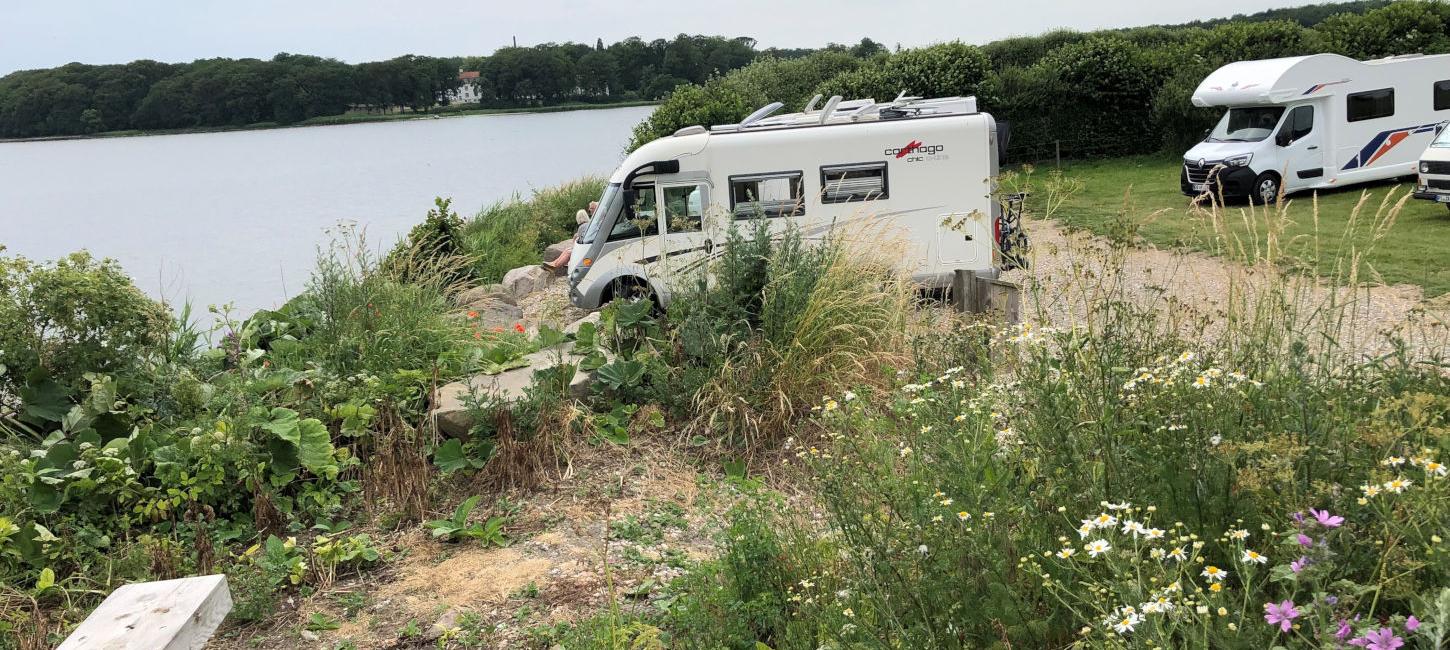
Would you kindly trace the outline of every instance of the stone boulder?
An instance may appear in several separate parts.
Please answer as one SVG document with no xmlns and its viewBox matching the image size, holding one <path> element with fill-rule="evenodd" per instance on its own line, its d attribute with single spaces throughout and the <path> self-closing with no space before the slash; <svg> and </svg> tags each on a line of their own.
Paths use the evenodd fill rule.
<svg viewBox="0 0 1450 650">
<path fill-rule="evenodd" d="M 451 437 L 465 438 L 475 423 L 468 405 L 470 401 L 516 401 L 526 396 L 525 389 L 532 385 L 535 372 L 552 367 L 561 361 L 576 364 L 585 357 L 572 352 L 573 342 L 527 355 L 523 358 L 530 365 L 493 375 L 481 374 L 442 386 L 433 395 L 433 417 L 439 432 Z M 581 398 L 587 395 L 593 373 L 577 371 L 571 381 L 569 390 L 572 397 Z"/>
<path fill-rule="evenodd" d="M 600 312 L 596 311 L 588 314 L 564 327 L 563 332 L 571 335 L 576 334 L 584 323 L 591 323 L 597 328 L 600 322 L 601 316 Z"/>
<path fill-rule="evenodd" d="M 503 277 L 502 285 L 517 298 L 521 298 L 543 289 L 552 281 L 553 277 L 549 271 L 537 265 L 514 268 Z"/>
<path fill-rule="evenodd" d="M 454 302 L 458 307 L 471 308 L 476 304 L 486 300 L 497 300 L 517 306 L 517 301 L 513 294 L 501 284 L 492 284 L 469 288 L 455 295 Z"/>
<path fill-rule="evenodd" d="M 475 315 L 469 320 L 480 329 L 486 331 L 500 328 L 509 329 L 524 319 L 523 309 L 512 302 L 497 298 L 491 297 L 473 303 L 468 306 L 467 313 Z"/>
</svg>

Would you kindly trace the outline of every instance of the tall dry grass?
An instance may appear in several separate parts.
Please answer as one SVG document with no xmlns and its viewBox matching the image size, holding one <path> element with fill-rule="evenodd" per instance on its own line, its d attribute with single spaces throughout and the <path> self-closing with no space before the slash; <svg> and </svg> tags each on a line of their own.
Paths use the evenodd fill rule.
<svg viewBox="0 0 1450 650">
<path fill-rule="evenodd" d="M 1117 218 L 1102 238 L 1069 236 L 1064 244 L 1032 251 L 1033 269 L 1022 278 L 1029 296 L 1026 310 L 1035 321 L 1117 336 L 1144 346 L 1163 344 L 1167 338 L 1189 340 L 1245 362 L 1269 363 L 1289 352 L 1314 355 L 1314 363 L 1323 366 L 1401 354 L 1420 362 L 1435 362 L 1448 349 L 1444 315 L 1422 309 L 1413 288 L 1387 287 L 1366 260 L 1394 226 L 1409 197 L 1392 189 L 1379 197 L 1367 190 L 1353 207 L 1342 232 L 1321 231 L 1321 206 L 1314 195 L 1283 200 L 1272 206 L 1223 204 L 1213 200 L 1198 201 L 1183 211 L 1136 211 L 1129 187 Z M 1158 219 L 1189 219 L 1198 226 L 1186 250 L 1166 251 L 1147 248 L 1138 236 L 1140 229 Z M 1082 184 L 1054 173 L 1039 179 L 1015 179 L 1038 193 L 1036 218 L 1053 219 Z M 1313 220 L 1312 235 L 1297 234 L 1300 219 Z"/>
<path fill-rule="evenodd" d="M 820 403 L 821 397 L 849 387 L 859 390 L 884 387 L 910 359 L 912 324 L 915 320 L 915 284 L 893 264 L 899 245 L 895 240 L 861 236 L 857 233 L 834 233 L 818 244 L 806 245 L 795 232 L 786 232 L 766 253 L 766 281 L 759 293 L 759 323 L 750 335 L 727 347 L 713 375 L 696 393 L 690 432 L 712 434 L 719 448 L 753 457 L 766 450 L 775 450 L 791 434 L 796 419 Z M 748 295 L 737 287 L 716 287 L 712 291 Z"/>
</svg>

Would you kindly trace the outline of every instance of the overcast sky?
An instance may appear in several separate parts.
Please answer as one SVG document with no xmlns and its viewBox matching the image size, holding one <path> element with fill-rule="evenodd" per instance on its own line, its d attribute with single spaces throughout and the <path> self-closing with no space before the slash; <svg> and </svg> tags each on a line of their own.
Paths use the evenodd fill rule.
<svg viewBox="0 0 1450 650">
<path fill-rule="evenodd" d="M 1006 0 L 947 2 L 939 0 L 726 0 L 720 3 L 697 0 L 527 0 L 508 2 L 447 0 L 35 0 L 0 0 L 0 76 L 13 70 L 57 66 L 68 62 L 115 63 L 145 58 L 173 62 L 212 57 L 270 57 L 280 51 L 335 57 L 353 63 L 407 54 L 446 55 L 487 54 L 517 38 L 521 46 L 551 41 L 611 42 L 635 35 L 650 39 L 688 33 L 755 36 L 761 47 L 816 47 L 831 41 L 849 43 L 866 36 L 888 45 L 912 46 L 954 39 L 980 44 L 1006 36 L 1033 34 L 1061 26 L 1080 30 L 1186 21 L 1311 3 L 1291 0 L 1219 0 L 1209 3 L 1180 0 Z"/>
</svg>

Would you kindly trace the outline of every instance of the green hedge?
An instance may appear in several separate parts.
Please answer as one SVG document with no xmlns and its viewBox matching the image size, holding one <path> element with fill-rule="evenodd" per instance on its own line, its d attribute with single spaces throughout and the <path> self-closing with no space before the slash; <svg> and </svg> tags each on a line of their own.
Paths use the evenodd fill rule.
<svg viewBox="0 0 1450 650">
<path fill-rule="evenodd" d="M 1017 160 L 1051 159 L 1059 146 L 1066 157 L 1132 154 L 1179 148 L 1194 141 L 1218 118 L 1220 110 L 1193 108 L 1188 97 L 1211 70 L 1232 61 L 1331 52 L 1362 59 L 1399 54 L 1450 52 L 1450 3 L 1408 0 L 1384 6 L 1356 3 L 1326 17 L 1322 7 L 1312 7 L 1315 23 L 1291 18 L 1241 17 L 1214 25 L 1157 26 L 1086 33 L 1058 30 L 1034 37 L 1011 38 L 978 47 L 955 42 L 858 59 L 833 51 L 791 61 L 764 60 L 699 85 L 680 86 L 635 133 L 632 148 L 685 126 L 733 123 L 770 101 L 781 101 L 795 111 L 814 93 L 889 100 L 902 91 L 921 96 L 976 94 L 983 109 L 1011 125 L 1009 156 Z"/>
</svg>

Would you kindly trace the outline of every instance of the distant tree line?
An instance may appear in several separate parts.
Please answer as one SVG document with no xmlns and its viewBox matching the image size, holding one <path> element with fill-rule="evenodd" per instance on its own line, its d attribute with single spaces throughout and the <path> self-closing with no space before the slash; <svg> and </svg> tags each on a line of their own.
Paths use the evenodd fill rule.
<svg viewBox="0 0 1450 650">
<path fill-rule="evenodd" d="M 919 96 L 976 95 L 983 110 L 1010 124 L 1009 155 L 1016 160 L 1051 159 L 1059 146 L 1064 156 L 1115 155 L 1177 149 L 1195 140 L 1221 116 L 1221 110 L 1194 108 L 1189 99 L 1199 83 L 1215 68 L 1234 61 L 1331 52 L 1362 59 L 1412 53 L 1450 53 L 1450 3 L 1404 0 L 1395 3 L 1365 2 L 1280 9 L 1224 21 L 1175 26 L 1158 26 L 1090 32 L 1054 31 L 1039 36 L 1004 39 L 979 47 L 956 42 L 879 54 L 863 59 L 823 51 L 795 60 L 763 60 L 705 83 L 679 87 L 635 132 L 634 146 L 692 124 L 734 123 L 769 101 L 781 101 L 796 110 L 815 94 L 888 100 L 903 90 Z"/>
<path fill-rule="evenodd" d="M 697 83 L 744 66 L 761 56 L 800 57 L 816 50 L 756 50 L 754 39 L 680 35 L 673 40 L 632 38 L 607 46 L 599 39 L 592 45 L 572 43 L 502 48 L 490 56 L 470 57 L 403 56 L 388 60 L 351 65 L 334 59 L 282 53 L 269 60 L 220 58 L 173 64 L 144 60 L 114 65 L 69 64 L 56 68 L 15 72 L 0 79 L 0 138 L 76 135 L 121 130 L 240 126 L 262 123 L 292 124 L 316 117 L 340 115 L 348 111 L 424 111 L 449 103 L 461 84 L 459 69 L 480 72 L 475 82 L 484 107 L 507 107 L 555 104 L 565 102 L 606 102 L 663 98 L 678 84 Z M 867 56 L 885 49 L 866 38 L 855 47 L 832 45 L 831 49 Z"/>
</svg>

